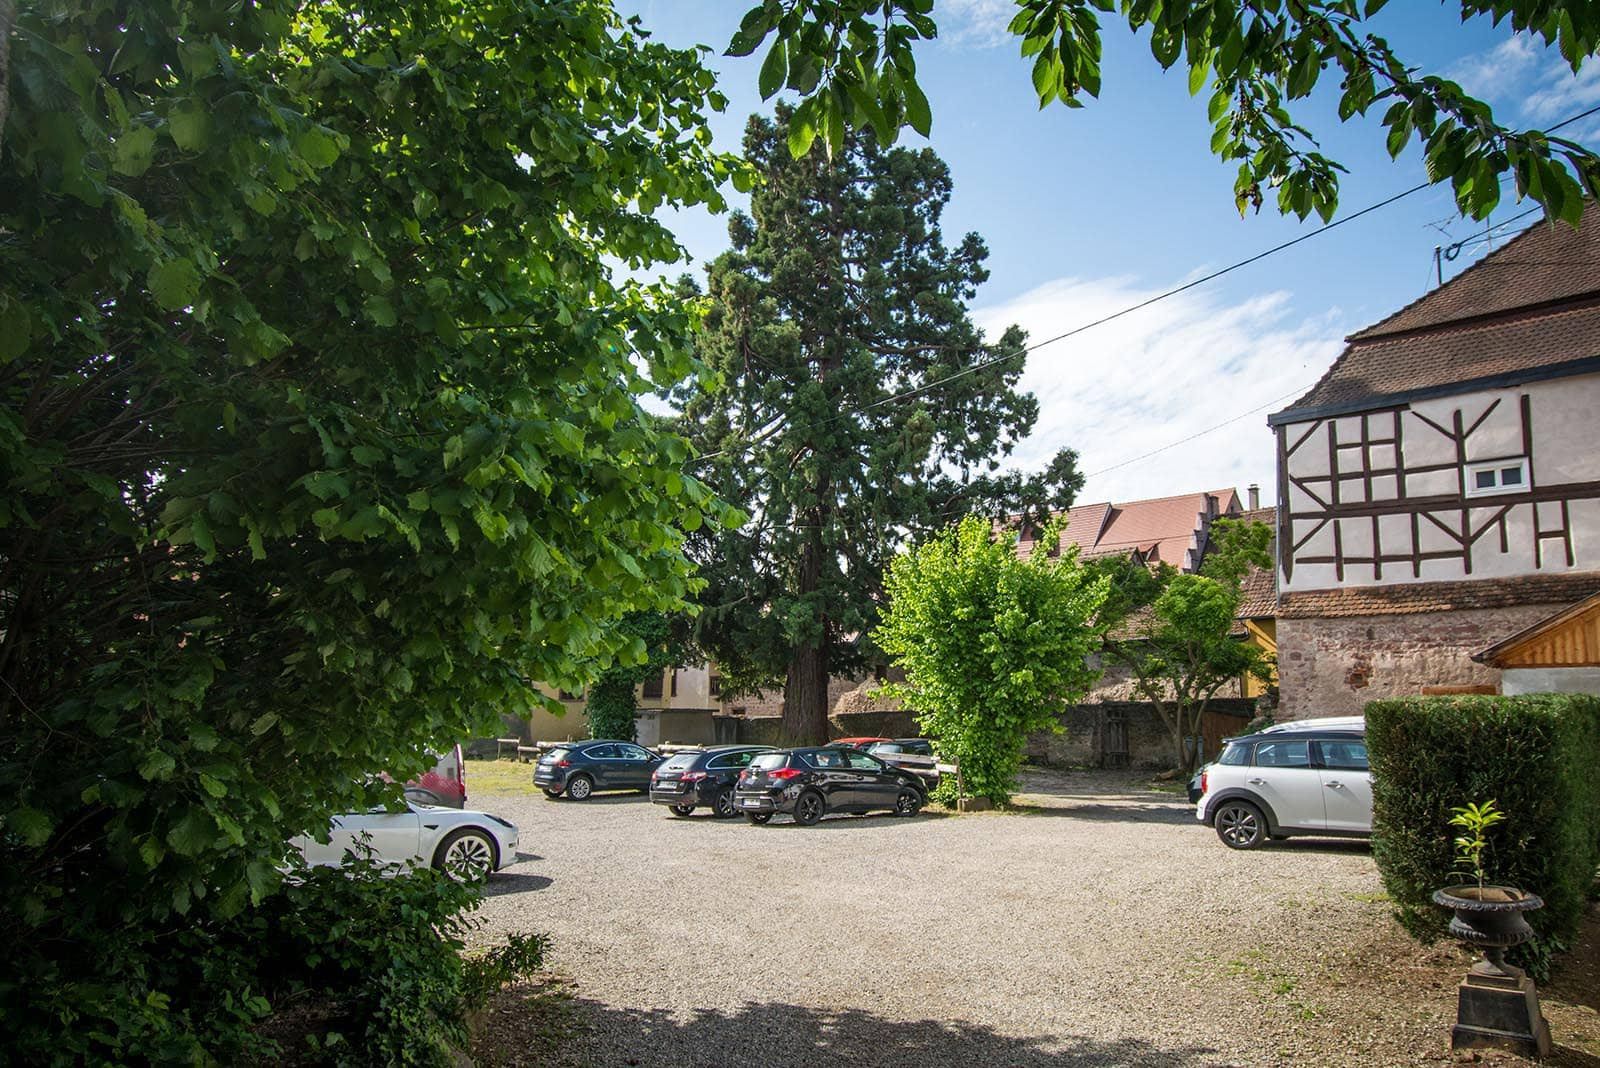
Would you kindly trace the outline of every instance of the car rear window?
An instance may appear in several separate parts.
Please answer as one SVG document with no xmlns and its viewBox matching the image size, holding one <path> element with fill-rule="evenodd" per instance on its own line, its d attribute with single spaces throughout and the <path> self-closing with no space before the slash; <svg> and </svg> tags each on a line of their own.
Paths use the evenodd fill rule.
<svg viewBox="0 0 1600 1068">
<path fill-rule="evenodd" d="M 661 766 L 663 770 L 681 770 L 689 768 L 703 754 L 696 752 L 684 752 L 673 755 Z"/>
<path fill-rule="evenodd" d="M 905 747 L 895 743 L 877 743 L 867 748 L 870 753 L 901 753 L 907 751 Z"/>
<path fill-rule="evenodd" d="M 1218 759 L 1218 763 L 1224 765 L 1243 765 L 1248 764 L 1250 747 L 1247 743 L 1233 743 L 1226 746 Z"/>
<path fill-rule="evenodd" d="M 784 766 L 788 759 L 787 754 L 781 753 L 759 754 L 751 763 L 752 768 L 763 770 L 773 770 Z"/>
<path fill-rule="evenodd" d="M 551 750 L 541 758 L 541 763 L 554 763 L 568 758 L 571 754 L 571 750 L 564 748 L 557 748 Z"/>
<path fill-rule="evenodd" d="M 901 743 L 904 752 L 914 754 L 932 756 L 933 752 L 931 744 L 925 741 L 909 741 Z"/>
</svg>

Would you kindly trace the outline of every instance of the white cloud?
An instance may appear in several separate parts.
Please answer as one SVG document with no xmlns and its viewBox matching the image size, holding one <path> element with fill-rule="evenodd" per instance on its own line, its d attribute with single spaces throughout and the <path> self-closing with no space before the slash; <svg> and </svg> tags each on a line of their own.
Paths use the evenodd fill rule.
<svg viewBox="0 0 1600 1068">
<path fill-rule="evenodd" d="M 980 48 L 992 48 L 1014 41 L 1007 27 L 1017 13 L 1016 0 L 946 0 L 935 9 L 940 25 L 940 37 L 954 44 Z"/>
<path fill-rule="evenodd" d="M 1557 49 L 1526 33 L 1519 33 L 1489 50 L 1466 57 L 1453 66 L 1448 72 L 1465 90 L 1499 108 L 1508 109 L 1525 123 L 1549 124 L 1600 103 L 1600 65 L 1588 64 L 1576 76 Z M 1590 130 L 1581 126 L 1578 133 L 1566 128 L 1562 135 L 1583 138 Z"/>
<path fill-rule="evenodd" d="M 1529 35 L 1517 34 L 1491 49 L 1466 57 L 1446 72 L 1451 79 L 1456 81 L 1470 94 L 1483 99 L 1501 98 L 1523 86 L 1524 80 L 1540 63 L 1540 48 Z"/>
<path fill-rule="evenodd" d="M 1039 397 L 1041 412 L 1034 432 L 1012 458 L 1016 466 L 1036 469 L 1064 446 L 1078 450 L 1080 469 L 1091 475 L 1078 501 L 1128 500 L 1233 486 L 1243 494 L 1248 483 L 1261 484 L 1264 503 L 1271 503 L 1276 488 L 1274 438 L 1265 425 L 1266 415 L 1289 404 L 1320 377 L 1341 349 L 1343 330 L 1335 312 L 1315 321 L 1295 321 L 1286 292 L 1266 292 L 1234 305 L 1193 290 L 1029 354 L 1021 385 Z M 974 317 L 993 339 L 1012 322 L 1024 326 L 1033 344 L 1155 295 L 1126 278 L 1096 279 L 1060 278 L 1001 305 L 974 310 Z"/>
</svg>

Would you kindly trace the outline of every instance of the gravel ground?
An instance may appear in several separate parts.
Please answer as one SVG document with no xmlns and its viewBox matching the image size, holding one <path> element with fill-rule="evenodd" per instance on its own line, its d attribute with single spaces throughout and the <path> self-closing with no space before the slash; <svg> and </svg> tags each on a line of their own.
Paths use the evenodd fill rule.
<svg viewBox="0 0 1600 1068">
<path fill-rule="evenodd" d="M 1247 854 L 1225 849 L 1180 799 L 1108 773 L 1031 773 L 1015 813 L 829 817 L 817 827 L 674 818 L 636 795 L 603 795 L 586 802 L 550 802 L 534 792 L 476 793 L 472 801 L 519 824 L 523 859 L 491 882 L 480 939 L 537 929 L 553 935 L 552 982 L 501 996 L 474 1053 L 485 1064 L 700 1066 L 743 1065 L 1394 1065 L 1451 1062 L 1446 1039 L 1465 957 L 1451 947 L 1418 948 L 1393 925 L 1368 849 L 1362 843 L 1290 841 Z M 1555 1063 L 1600 1067 L 1600 989 L 1593 953 L 1546 993 L 1546 1011 L 1563 1047 Z"/>
</svg>

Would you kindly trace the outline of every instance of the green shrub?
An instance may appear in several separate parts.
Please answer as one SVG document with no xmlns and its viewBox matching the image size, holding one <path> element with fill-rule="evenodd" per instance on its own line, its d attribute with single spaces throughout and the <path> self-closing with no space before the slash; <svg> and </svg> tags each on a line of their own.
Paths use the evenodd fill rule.
<svg viewBox="0 0 1600 1068">
<path fill-rule="evenodd" d="M 1522 964 L 1543 973 L 1551 954 L 1570 946 L 1600 863 L 1600 699 L 1579 695 L 1544 694 L 1514 697 L 1475 696 L 1415 698 L 1371 702 L 1366 711 L 1374 797 L 1374 856 L 1403 926 L 1425 942 L 1444 935 L 1449 913 L 1430 902 L 1433 890 L 1465 881 L 1454 853 L 1450 810 L 1468 803 L 1494 800 L 1507 819 L 1492 831 L 1485 865 L 1490 881 L 1540 894 L 1546 906 L 1527 915 L 1538 939 L 1518 952 Z"/>
<path fill-rule="evenodd" d="M 530 976 L 542 968 L 549 941 L 546 936 L 538 934 L 510 934 L 504 945 L 465 958 L 463 965 L 462 1002 L 468 1013 L 484 1007 L 491 996 L 505 985 Z"/>
<path fill-rule="evenodd" d="M 970 516 L 928 542 L 892 561 L 887 577 L 888 603 L 874 638 L 906 674 L 906 682 L 883 688 L 916 710 L 919 726 L 938 743 L 941 755 L 959 764 L 965 793 L 1005 805 L 1016 788 L 1025 739 L 1036 730 L 1061 730 L 1058 717 L 1063 706 L 1087 693 L 1099 673 L 1087 663 L 1101 641 L 1093 620 L 1107 597 L 1109 580 L 1092 576 L 1070 548 L 1054 558 L 1040 547 L 1054 542 L 1060 527 L 1048 527 L 1028 558 L 1018 557 L 1014 535 L 995 539 L 987 521 Z M 956 779 L 945 777 L 936 796 L 945 801 L 955 801 Z"/>
</svg>

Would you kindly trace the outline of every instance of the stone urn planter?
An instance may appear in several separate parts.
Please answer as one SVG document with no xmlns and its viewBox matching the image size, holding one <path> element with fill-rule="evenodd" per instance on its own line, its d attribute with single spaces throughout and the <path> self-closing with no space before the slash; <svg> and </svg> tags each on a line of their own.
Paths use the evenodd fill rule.
<svg viewBox="0 0 1600 1068">
<path fill-rule="evenodd" d="M 1504 962 L 1505 950 L 1528 941 L 1535 935 L 1523 913 L 1543 907 L 1543 901 L 1535 894 L 1506 886 L 1466 884 L 1447 887 L 1432 894 L 1433 902 L 1452 911 L 1449 933 L 1483 951 L 1484 957 L 1473 965 L 1458 989 L 1458 1020 L 1452 1031 L 1452 1048 L 1496 1047 L 1514 1050 L 1528 1056 L 1545 1057 L 1550 1051 L 1550 1032 L 1541 1012 L 1534 983 L 1522 970 Z"/>
</svg>

